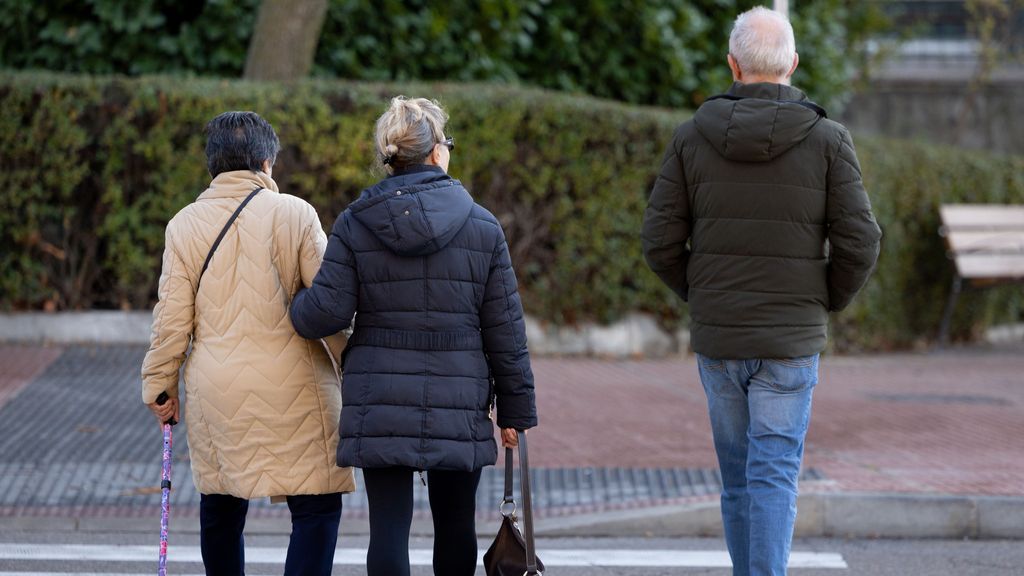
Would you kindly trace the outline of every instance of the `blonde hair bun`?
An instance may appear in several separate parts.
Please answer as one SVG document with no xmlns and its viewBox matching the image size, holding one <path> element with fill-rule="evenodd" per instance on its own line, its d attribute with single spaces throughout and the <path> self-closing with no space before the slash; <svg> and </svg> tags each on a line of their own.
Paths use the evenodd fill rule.
<svg viewBox="0 0 1024 576">
<path fill-rule="evenodd" d="M 424 162 L 436 144 L 444 139 L 444 128 L 449 116 L 436 101 L 420 98 L 408 98 L 404 96 L 397 96 L 391 100 L 389 108 L 376 121 L 375 142 L 380 159 L 389 171 L 412 164 Z"/>
</svg>

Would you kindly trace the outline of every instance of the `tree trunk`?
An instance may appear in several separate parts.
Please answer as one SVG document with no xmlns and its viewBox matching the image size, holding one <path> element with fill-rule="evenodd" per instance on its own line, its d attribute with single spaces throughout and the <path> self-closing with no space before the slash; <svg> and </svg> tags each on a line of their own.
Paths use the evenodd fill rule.
<svg viewBox="0 0 1024 576">
<path fill-rule="evenodd" d="M 249 48 L 243 77 L 247 79 L 271 81 L 285 81 L 305 78 L 311 70 L 318 42 L 328 5 L 328 0 L 262 0 Z"/>
</svg>

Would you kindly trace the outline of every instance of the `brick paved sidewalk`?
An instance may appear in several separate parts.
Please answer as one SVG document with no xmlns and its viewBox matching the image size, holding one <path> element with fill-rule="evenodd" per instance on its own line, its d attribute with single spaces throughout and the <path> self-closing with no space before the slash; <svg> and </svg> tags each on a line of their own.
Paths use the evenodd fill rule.
<svg viewBox="0 0 1024 576">
<path fill-rule="evenodd" d="M 18 393 L 26 385 L 36 378 L 55 360 L 61 355 L 64 349 L 56 347 L 44 347 L 6 346 L 0 345 L 0 408 Z"/>
<path fill-rule="evenodd" d="M 915 354 L 824 358 L 807 447 L 803 492 L 863 492 L 1024 496 L 1024 348 L 996 350 L 961 350 L 932 355 Z M 541 426 L 530 434 L 538 512 L 541 517 L 672 503 L 714 500 L 719 488 L 704 399 L 693 358 L 653 361 L 609 361 L 590 359 L 536 358 L 535 362 Z M 145 348 L 136 346 L 42 348 L 27 346 L 0 346 L 0 516 L 131 515 L 151 514 L 159 470 L 159 433 L 139 400 L 138 371 Z M 184 426 L 176 429 L 175 503 L 179 514 L 193 514 L 197 496 L 189 480 Z M 500 490 L 500 471 L 488 468 L 479 494 L 481 510 L 490 510 Z M 285 515 L 284 507 L 256 504 L 253 515 Z M 346 510 L 357 514 L 366 505 L 359 492 L 346 500 Z"/>
<path fill-rule="evenodd" d="M 805 468 L 814 468 L 826 479 L 811 488 L 821 490 L 1024 496 L 1024 346 L 1015 349 L 959 350 L 940 353 L 823 358 L 806 449 Z M 712 467 L 716 466 L 703 394 L 694 358 L 663 361 L 612 362 L 575 359 L 536 359 L 541 426 L 531 436 L 532 456 L 540 466 L 647 466 Z"/>
</svg>

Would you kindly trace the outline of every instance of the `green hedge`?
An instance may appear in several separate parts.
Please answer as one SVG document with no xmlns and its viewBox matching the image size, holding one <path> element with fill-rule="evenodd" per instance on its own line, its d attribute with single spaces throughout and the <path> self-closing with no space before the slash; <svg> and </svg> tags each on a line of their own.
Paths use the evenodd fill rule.
<svg viewBox="0 0 1024 576">
<path fill-rule="evenodd" d="M 206 120 L 227 109 L 256 109 L 275 125 L 284 147 L 274 173 L 283 190 L 305 198 L 318 208 L 325 227 L 366 186 L 381 177 L 373 168 L 372 125 L 390 97 L 398 93 L 436 97 L 448 108 L 457 143 L 451 170 L 505 225 L 528 313 L 561 325 L 585 320 L 612 321 L 633 310 L 651 311 L 669 326 L 685 321 L 685 309 L 644 266 L 639 245 L 640 218 L 665 144 L 685 114 L 535 90 L 476 84 L 370 84 L 332 81 L 308 82 L 289 87 L 230 81 L 153 78 L 134 79 L 0 73 L 0 164 L 5 190 L 0 199 L 0 308 L 147 308 L 153 303 L 165 223 L 207 185 L 202 130 Z M 910 346 L 935 332 L 952 272 L 937 234 L 937 206 L 942 201 L 1024 202 L 1024 159 L 860 138 L 859 147 L 867 183 L 886 236 L 879 271 L 852 309 L 836 318 L 833 342 L 838 349 L 873 349 Z M 994 320 L 1018 319 L 1024 298 L 1015 290 L 993 290 L 964 297 L 956 327 L 960 337 L 970 335 Z"/>
<path fill-rule="evenodd" d="M 859 138 L 856 142 L 865 184 L 871 197 L 875 213 L 884 234 L 878 266 L 870 281 L 849 309 L 833 318 L 832 337 L 834 346 L 842 350 L 869 350 L 921 347 L 934 340 L 951 287 L 954 266 L 946 256 L 945 244 L 939 236 L 939 205 L 946 203 L 987 203 L 1024 204 L 1024 157 L 1002 155 L 902 141 Z M 991 324 L 1024 321 L 1024 291 L 1019 285 L 978 291 L 967 291 L 959 300 L 952 334 L 955 339 L 976 339 Z"/>
</svg>

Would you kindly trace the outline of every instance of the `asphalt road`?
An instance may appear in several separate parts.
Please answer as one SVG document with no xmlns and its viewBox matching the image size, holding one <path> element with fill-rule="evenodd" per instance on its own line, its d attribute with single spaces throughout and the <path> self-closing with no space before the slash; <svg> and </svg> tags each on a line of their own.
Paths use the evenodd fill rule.
<svg viewBox="0 0 1024 576">
<path fill-rule="evenodd" d="M 790 573 L 795 576 L 943 576 L 1018 576 L 1024 573 L 1024 545 L 1010 541 L 880 540 L 801 539 L 794 542 L 794 554 L 807 560 L 840 558 L 845 567 L 819 568 L 791 568 Z M 130 574 L 152 574 L 156 567 L 156 536 L 134 532 L 20 531 L 0 531 L 0 576 L 50 575 L 60 573 L 125 575 Z M 667 539 L 657 538 L 589 539 L 542 539 L 537 545 L 542 557 L 557 558 L 609 556 L 610 551 L 621 551 L 620 557 L 628 563 L 630 557 L 657 564 L 658 559 L 687 559 L 698 564 L 704 559 L 713 562 L 723 556 L 724 543 L 717 539 Z M 549 573 L 564 576 L 592 576 L 613 575 L 648 576 L 687 575 L 730 576 L 729 567 L 695 566 L 563 566 L 549 566 Z M 109 553 L 133 545 L 152 547 L 153 560 L 110 559 L 106 560 L 30 559 L 17 550 L 41 551 L 74 550 Z M 169 574 L 203 574 L 201 563 L 174 561 L 175 554 L 195 553 L 198 543 L 196 534 L 180 534 L 173 538 L 169 550 L 170 563 Z M 286 535 L 256 535 L 247 536 L 247 548 L 281 554 L 287 543 Z M 281 573 L 282 564 L 249 562 L 246 573 L 256 576 Z M 365 548 L 366 536 L 342 536 L 338 546 L 350 555 Z M 410 544 L 420 558 L 429 558 L 430 538 L 415 537 Z M 363 566 L 353 563 L 335 566 L 334 574 L 345 576 L 364 574 Z M 411 573 L 416 576 L 432 574 L 430 566 L 415 566 Z M 481 540 L 481 550 L 488 543 Z"/>
</svg>

